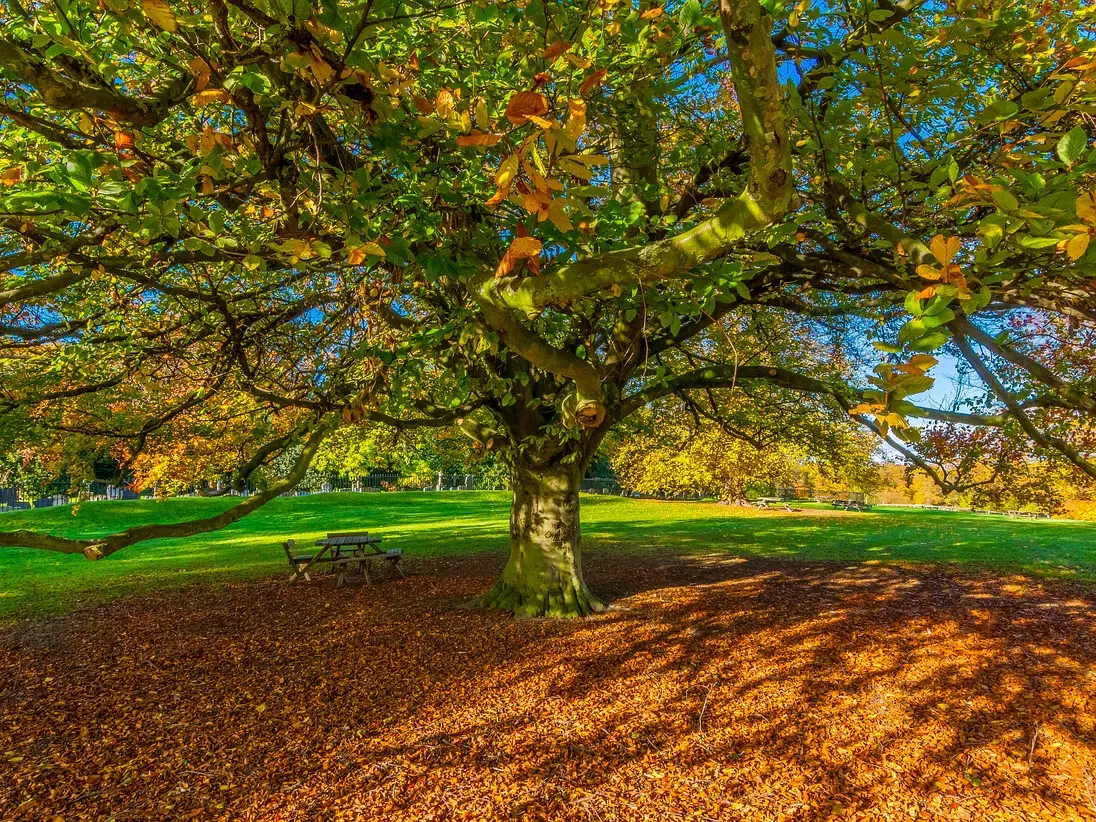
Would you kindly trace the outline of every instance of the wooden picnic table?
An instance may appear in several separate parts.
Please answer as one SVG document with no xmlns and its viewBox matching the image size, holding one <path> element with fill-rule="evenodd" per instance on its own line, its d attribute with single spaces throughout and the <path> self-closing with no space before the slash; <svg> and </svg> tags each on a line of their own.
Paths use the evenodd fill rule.
<svg viewBox="0 0 1096 822">
<path fill-rule="evenodd" d="M 398 549 L 381 550 L 378 546 L 383 539 L 364 533 L 332 533 L 314 543 L 321 549 L 316 555 L 315 559 L 319 559 L 326 551 L 332 551 L 331 562 L 339 571 L 336 587 L 342 586 L 351 567 L 355 565 L 364 577 L 367 583 L 371 583 L 368 566 L 373 560 L 381 558 L 389 562 L 402 578 L 406 576 L 399 564 L 402 557 L 402 551 Z"/>
</svg>

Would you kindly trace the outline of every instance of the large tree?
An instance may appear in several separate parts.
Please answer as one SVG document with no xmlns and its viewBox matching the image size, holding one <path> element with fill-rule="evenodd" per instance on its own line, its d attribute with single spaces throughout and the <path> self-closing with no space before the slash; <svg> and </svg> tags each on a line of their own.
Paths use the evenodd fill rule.
<svg viewBox="0 0 1096 822">
<path fill-rule="evenodd" d="M 602 607 L 583 582 L 579 552 L 579 478 L 608 429 L 657 398 L 701 394 L 715 412 L 719 394 L 755 386 L 822 397 L 897 445 L 917 437 L 911 416 L 975 425 L 1017 425 L 1032 442 L 1096 476 L 1086 440 L 1074 437 L 1096 409 L 1092 371 L 1023 329 L 1048 317 L 1088 329 L 1096 318 L 1089 239 L 1096 227 L 1088 125 L 1096 89 L 1091 9 L 1078 0 L 883 0 L 779 6 L 754 0 L 519 2 L 216 0 L 192 5 L 169 0 L 3 2 L 0 200 L 1 431 L 73 453 L 110 452 L 124 469 L 144 457 L 192 447 L 240 484 L 289 447 L 299 455 L 289 474 L 223 514 L 196 522 L 140 527 L 102 538 L 66 539 L 26 531 L 0 532 L 0 544 L 103 556 L 147 538 L 193 534 L 235 521 L 299 480 L 329 432 L 364 419 L 400 427 L 456 425 L 513 466 L 512 556 L 484 602 L 522 614 L 583 615 Z M 919 408 L 909 398 L 928 389 L 937 348 L 968 362 L 987 390 L 983 408 L 945 412 Z M 757 320 L 776 312 L 803 316 L 819 333 L 790 361 L 750 348 Z M 837 343 L 857 354 L 853 370 L 827 368 Z"/>
</svg>

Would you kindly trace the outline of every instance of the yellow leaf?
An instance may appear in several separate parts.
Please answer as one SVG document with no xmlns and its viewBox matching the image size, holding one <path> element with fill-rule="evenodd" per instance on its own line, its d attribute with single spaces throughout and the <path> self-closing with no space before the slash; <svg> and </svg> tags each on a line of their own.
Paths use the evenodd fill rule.
<svg viewBox="0 0 1096 822">
<path fill-rule="evenodd" d="M 458 147 L 488 147 L 496 145 L 502 138 L 502 135 L 485 133 L 474 129 L 470 134 L 458 136 L 455 141 Z"/>
<path fill-rule="evenodd" d="M 588 167 L 582 163 L 576 162 L 570 157 L 561 157 L 559 160 L 559 169 L 567 173 L 584 181 L 588 181 L 592 178 L 592 173 Z"/>
<path fill-rule="evenodd" d="M 653 20 L 662 15 L 664 10 L 661 6 L 655 6 L 642 13 L 639 17 L 644 20 Z"/>
<path fill-rule="evenodd" d="M 555 125 L 553 122 L 534 114 L 525 115 L 527 120 L 546 130 L 553 128 Z"/>
<path fill-rule="evenodd" d="M 511 244 L 509 251 L 514 257 L 519 259 L 533 257 L 539 255 L 542 249 L 542 245 L 541 241 L 533 237 L 516 237 Z"/>
<path fill-rule="evenodd" d="M 606 155 L 586 154 L 570 155 L 568 159 L 582 163 L 587 166 L 605 165 L 609 163 L 609 159 Z"/>
<path fill-rule="evenodd" d="M 188 61 L 187 65 L 190 70 L 196 77 L 196 91 L 201 91 L 206 88 L 209 82 L 211 73 L 211 68 L 207 62 L 201 57 L 195 57 Z"/>
<path fill-rule="evenodd" d="M 928 354 L 917 354 L 910 358 L 908 365 L 923 370 L 930 368 L 938 363 L 938 360 L 934 357 Z"/>
<path fill-rule="evenodd" d="M 572 140 L 576 140 L 582 135 L 586 128 L 586 105 L 584 101 L 579 99 L 568 100 L 569 118 L 564 130 Z"/>
<path fill-rule="evenodd" d="M 1077 215 L 1081 220 L 1090 223 L 1096 223 L 1096 192 L 1088 192 L 1077 197 L 1075 206 Z"/>
<path fill-rule="evenodd" d="M 323 59 L 322 52 L 314 45 L 309 53 L 310 69 L 317 82 L 322 85 L 326 85 L 334 76 L 334 69 Z"/>
<path fill-rule="evenodd" d="M 386 257 L 386 253 L 383 247 L 378 243 L 374 241 L 368 241 L 358 248 L 358 249 L 369 255 L 384 258 Z"/>
<path fill-rule="evenodd" d="M 476 102 L 475 113 L 475 121 L 477 126 L 481 129 L 485 129 L 490 126 L 488 110 L 484 98 L 480 97 Z"/>
<path fill-rule="evenodd" d="M 943 272 L 933 267 L 926 265 L 919 265 L 916 270 L 919 276 L 927 280 L 938 280 L 943 276 Z"/>
<path fill-rule="evenodd" d="M 195 106 L 202 107 L 213 102 L 229 103 L 232 99 L 226 90 L 222 89 L 213 88 L 200 91 L 194 95 L 192 99 Z"/>
<path fill-rule="evenodd" d="M 1088 248 L 1090 240 L 1090 235 L 1086 232 L 1077 234 L 1068 242 L 1065 249 L 1066 253 L 1070 260 L 1075 261 L 1085 254 Z"/>
<path fill-rule="evenodd" d="M 851 415 L 871 414 L 876 412 L 882 410 L 883 406 L 870 404 L 861 404 L 851 409 L 847 412 Z"/>
<path fill-rule="evenodd" d="M 508 187 L 515 177 L 518 170 L 520 159 L 518 154 L 511 154 L 501 162 L 495 176 L 495 184 L 500 187 Z"/>
<path fill-rule="evenodd" d="M 562 200 L 553 200 L 547 210 L 547 218 L 554 224 L 556 228 L 562 232 L 569 232 L 573 230 L 573 226 L 565 210 L 564 205 Z"/>
<path fill-rule="evenodd" d="M 155 26 L 165 31 L 172 32 L 176 32 L 178 29 L 177 21 L 171 9 L 164 0 L 142 0 L 142 8 L 146 16 Z"/>
<path fill-rule="evenodd" d="M 931 242 L 930 246 L 933 253 L 936 258 L 941 264 L 946 265 L 953 259 L 960 249 L 961 245 L 961 241 L 959 237 L 944 238 L 943 235 L 936 235 Z"/>
<path fill-rule="evenodd" d="M 455 101 L 452 92 L 446 89 L 442 89 L 438 94 L 436 99 L 435 106 L 437 113 L 440 118 L 445 119 L 453 112 Z"/>
</svg>

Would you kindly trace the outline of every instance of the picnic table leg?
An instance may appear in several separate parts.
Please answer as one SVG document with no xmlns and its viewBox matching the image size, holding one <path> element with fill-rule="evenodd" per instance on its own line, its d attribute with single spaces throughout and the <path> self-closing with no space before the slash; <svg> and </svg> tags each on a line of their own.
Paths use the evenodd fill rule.
<svg viewBox="0 0 1096 822">
<path fill-rule="evenodd" d="M 402 578 L 406 578 L 406 575 L 403 571 L 400 562 L 402 557 L 396 557 L 391 560 L 390 561 L 393 567 L 399 574 Z"/>
<path fill-rule="evenodd" d="M 308 571 L 313 564 L 321 559 L 321 558 L 328 550 L 329 546 L 323 546 L 319 552 L 313 556 L 313 558 L 306 563 L 302 563 L 303 567 L 298 566 L 295 572 L 289 579 L 289 584 L 293 584 L 303 576 L 307 581 L 311 581 Z"/>
</svg>

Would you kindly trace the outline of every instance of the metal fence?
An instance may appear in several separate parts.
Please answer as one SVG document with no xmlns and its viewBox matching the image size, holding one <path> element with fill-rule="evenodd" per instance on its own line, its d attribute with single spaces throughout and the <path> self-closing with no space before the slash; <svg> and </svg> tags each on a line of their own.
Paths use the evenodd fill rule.
<svg viewBox="0 0 1096 822">
<path fill-rule="evenodd" d="M 509 484 L 495 476 L 490 477 L 472 473 L 405 476 L 395 472 L 376 472 L 355 478 L 332 476 L 313 480 L 283 494 L 288 497 L 343 492 L 376 492 L 400 490 L 412 490 L 428 492 L 488 490 L 508 490 Z M 83 484 L 83 490 L 75 493 L 62 492 L 45 494 L 16 486 L 0 488 L 0 512 L 68 505 L 83 501 L 130 500 L 156 497 L 156 489 L 147 489 L 139 493 L 128 487 L 97 481 Z M 214 481 L 175 495 L 184 497 L 223 496 L 249 497 L 260 489 L 249 482 L 242 491 L 228 490 L 224 481 Z M 582 479 L 581 492 L 638 497 L 637 493 L 623 488 L 614 477 L 598 477 Z M 700 499 L 700 495 L 685 494 L 660 498 Z"/>
</svg>

